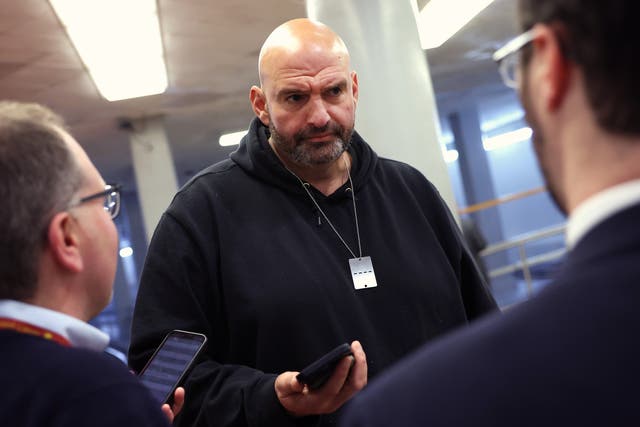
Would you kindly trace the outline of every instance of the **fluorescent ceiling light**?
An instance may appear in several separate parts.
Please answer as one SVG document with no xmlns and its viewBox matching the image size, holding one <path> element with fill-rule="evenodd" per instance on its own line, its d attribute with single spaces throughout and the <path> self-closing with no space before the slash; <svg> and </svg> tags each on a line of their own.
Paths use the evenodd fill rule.
<svg viewBox="0 0 640 427">
<path fill-rule="evenodd" d="M 167 86 L 167 76 L 157 11 L 156 0 L 50 0 L 51 5 L 65 27 L 68 34 L 102 96 L 110 101 L 132 98 L 161 93 L 165 91 Z"/>
<path fill-rule="evenodd" d="M 231 146 L 239 144 L 242 137 L 249 131 L 245 130 L 224 134 L 219 138 L 219 146 Z"/>
<path fill-rule="evenodd" d="M 417 16 L 417 20 L 421 43 L 423 49 L 437 48 L 450 38 L 480 12 L 488 6 L 493 0 L 430 0 Z"/>
<path fill-rule="evenodd" d="M 121 258 L 123 258 L 130 257 L 133 253 L 133 249 L 130 247 L 124 247 L 119 250 L 119 254 Z"/>
<path fill-rule="evenodd" d="M 459 154 L 456 149 L 448 149 L 447 146 L 453 142 L 453 138 L 452 134 L 448 132 L 440 135 L 440 142 L 444 160 L 447 164 L 452 163 L 458 160 Z"/>
<path fill-rule="evenodd" d="M 481 128 L 482 132 L 489 133 L 494 130 L 517 121 L 524 119 L 524 111 L 520 109 L 518 109 L 506 114 L 502 114 L 498 117 L 494 119 L 488 120 L 481 124 Z"/>
<path fill-rule="evenodd" d="M 447 164 L 452 163 L 453 163 L 458 160 L 459 154 L 457 150 L 453 149 L 443 149 L 443 155 L 444 159 Z"/>
<path fill-rule="evenodd" d="M 516 143 L 523 142 L 529 140 L 532 136 L 532 129 L 528 127 L 524 127 L 513 131 L 508 132 L 484 139 L 483 144 L 485 151 L 489 151 L 508 146 Z"/>
<path fill-rule="evenodd" d="M 446 133 L 441 133 L 440 138 L 440 142 L 442 147 L 446 149 L 447 145 L 452 144 L 454 141 L 452 133 L 448 131 L 444 132 Z"/>
</svg>

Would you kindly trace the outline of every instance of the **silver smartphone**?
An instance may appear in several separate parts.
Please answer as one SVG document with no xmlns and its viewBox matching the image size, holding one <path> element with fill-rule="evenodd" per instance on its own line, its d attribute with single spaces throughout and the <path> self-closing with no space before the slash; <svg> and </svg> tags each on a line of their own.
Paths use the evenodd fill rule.
<svg viewBox="0 0 640 427">
<path fill-rule="evenodd" d="M 205 335 L 181 330 L 172 330 L 163 340 L 140 373 L 139 377 L 143 383 L 150 391 L 154 398 L 161 404 L 172 402 L 175 389 L 182 384 L 205 345 L 207 340 Z"/>
</svg>

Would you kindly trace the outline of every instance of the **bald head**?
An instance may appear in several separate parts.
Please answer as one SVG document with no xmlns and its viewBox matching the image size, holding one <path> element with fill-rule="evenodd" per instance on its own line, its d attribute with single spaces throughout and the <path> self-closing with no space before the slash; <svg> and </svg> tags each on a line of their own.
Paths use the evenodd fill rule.
<svg viewBox="0 0 640 427">
<path fill-rule="evenodd" d="M 251 86 L 250 99 L 254 112 L 263 125 L 269 128 L 271 146 L 285 163 L 298 174 L 309 179 L 309 171 L 317 168 L 318 175 L 328 176 L 327 170 L 341 172 L 334 165 L 343 154 L 351 139 L 355 120 L 355 111 L 358 95 L 357 74 L 350 69 L 349 53 L 342 39 L 326 25 L 306 19 L 295 19 L 279 26 L 269 35 L 260 52 L 259 64 L 260 86 Z"/>
<path fill-rule="evenodd" d="M 348 70 L 349 66 L 349 54 L 346 46 L 341 38 L 330 28 L 324 24 L 304 18 L 289 20 L 277 27 L 267 38 L 260 51 L 258 68 L 261 86 L 272 76 L 286 59 L 304 54 L 319 54 L 335 56 Z"/>
</svg>

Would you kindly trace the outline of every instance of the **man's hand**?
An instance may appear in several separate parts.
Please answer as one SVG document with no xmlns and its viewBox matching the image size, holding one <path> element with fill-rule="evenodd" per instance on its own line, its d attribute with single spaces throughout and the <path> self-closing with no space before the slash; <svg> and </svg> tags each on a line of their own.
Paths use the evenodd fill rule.
<svg viewBox="0 0 640 427">
<path fill-rule="evenodd" d="M 296 379 L 297 372 L 284 372 L 277 377 L 274 385 L 276 394 L 283 407 L 294 416 L 301 416 L 323 414 L 334 412 L 367 384 L 367 367 L 366 356 L 362 347 L 358 341 L 353 341 L 351 345 L 353 356 L 347 356 L 340 361 L 332 375 L 322 387 L 316 390 L 310 390 Z"/>
<path fill-rule="evenodd" d="M 166 403 L 162 405 L 162 411 L 168 419 L 171 424 L 174 419 L 179 413 L 183 407 L 185 396 L 185 391 L 183 387 L 177 387 L 174 393 L 174 397 L 172 406 Z"/>
</svg>

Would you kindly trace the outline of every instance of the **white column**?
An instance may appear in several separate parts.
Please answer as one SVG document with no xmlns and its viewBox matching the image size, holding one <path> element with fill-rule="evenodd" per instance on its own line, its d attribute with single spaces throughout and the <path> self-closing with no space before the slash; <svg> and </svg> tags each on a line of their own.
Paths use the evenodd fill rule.
<svg viewBox="0 0 640 427">
<path fill-rule="evenodd" d="M 177 190 L 178 186 L 174 164 L 162 117 L 154 117 L 132 120 L 130 121 L 129 134 L 137 188 L 146 235 L 148 243 L 163 212 L 165 211 Z"/>
<path fill-rule="evenodd" d="M 306 0 L 308 18 L 327 24 L 342 37 L 350 51 L 353 69 L 357 72 L 359 81 L 359 99 L 356 118 L 356 129 L 379 155 L 408 163 L 420 170 L 437 188 L 445 201 L 457 217 L 455 199 L 439 141 L 439 124 L 431 79 L 425 54 L 421 47 L 411 0 Z"/>
</svg>

